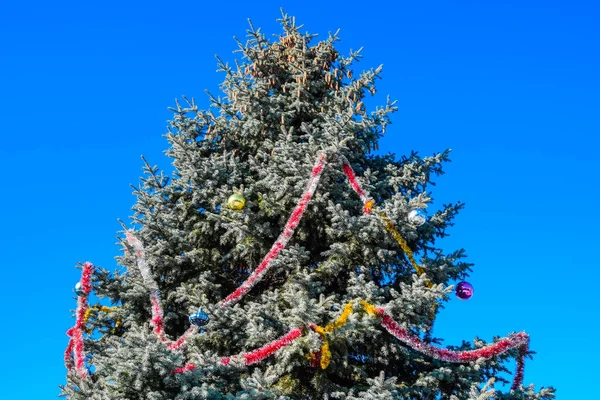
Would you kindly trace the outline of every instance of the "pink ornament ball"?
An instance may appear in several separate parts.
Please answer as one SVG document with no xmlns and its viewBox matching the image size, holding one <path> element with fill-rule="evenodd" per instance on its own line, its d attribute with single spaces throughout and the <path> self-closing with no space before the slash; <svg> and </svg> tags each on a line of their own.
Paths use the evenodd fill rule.
<svg viewBox="0 0 600 400">
<path fill-rule="evenodd" d="M 465 281 L 464 281 L 457 284 L 455 289 L 455 293 L 458 298 L 462 300 L 467 300 L 471 298 L 474 292 L 473 286 L 469 283 Z"/>
</svg>

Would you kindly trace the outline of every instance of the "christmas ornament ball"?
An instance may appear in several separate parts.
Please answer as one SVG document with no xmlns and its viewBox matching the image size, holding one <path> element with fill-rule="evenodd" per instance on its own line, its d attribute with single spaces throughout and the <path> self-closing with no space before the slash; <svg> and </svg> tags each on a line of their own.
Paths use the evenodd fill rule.
<svg viewBox="0 0 600 400">
<path fill-rule="evenodd" d="M 426 215 L 423 210 L 416 209 L 411 211 L 410 211 L 408 215 L 408 219 L 411 224 L 416 227 L 423 225 L 426 221 Z"/>
<path fill-rule="evenodd" d="M 196 326 L 200 327 L 205 325 L 208 324 L 209 320 L 210 320 L 208 315 L 202 311 L 200 307 L 199 311 L 190 315 L 189 318 L 190 323 Z"/>
<path fill-rule="evenodd" d="M 456 295 L 459 299 L 463 300 L 467 300 L 471 298 L 474 292 L 473 286 L 469 283 L 464 281 L 457 284 L 455 290 Z"/>
<path fill-rule="evenodd" d="M 74 288 L 74 292 L 75 292 L 77 296 L 84 296 L 86 295 L 81 284 L 81 282 L 77 282 Z"/>
<path fill-rule="evenodd" d="M 228 198 L 228 202 L 227 203 L 229 208 L 235 211 L 240 211 L 244 208 L 246 201 L 246 200 L 243 195 L 239 194 L 240 193 L 235 193 Z"/>
</svg>

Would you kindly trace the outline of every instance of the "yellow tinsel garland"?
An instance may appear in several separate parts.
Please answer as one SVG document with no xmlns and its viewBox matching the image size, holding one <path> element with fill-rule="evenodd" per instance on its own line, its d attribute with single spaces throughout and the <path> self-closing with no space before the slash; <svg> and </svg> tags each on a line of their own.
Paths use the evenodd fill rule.
<svg viewBox="0 0 600 400">
<path fill-rule="evenodd" d="M 391 221 L 385 212 L 380 211 L 380 216 L 384 223 L 385 229 L 392 234 L 393 238 L 395 239 L 407 256 L 415 270 L 419 275 L 425 274 L 425 270 L 419 265 L 414 258 L 413 253 L 406 241 L 401 235 L 395 226 Z M 427 288 L 432 288 L 433 284 L 427 279 L 426 284 Z"/>
<path fill-rule="evenodd" d="M 336 329 L 340 328 L 346 324 L 348 318 L 353 310 L 353 303 L 351 302 L 346 305 L 342 313 L 337 319 L 337 320 L 323 327 L 318 325 L 311 325 L 311 329 L 320 335 L 323 343 L 320 350 L 320 368 L 325 369 L 329 366 L 331 359 L 331 353 L 327 336 L 327 334 L 332 332 Z M 374 305 L 364 300 L 360 300 L 360 303 L 365 312 L 371 316 L 377 318 L 383 314 L 380 309 Z M 310 353 L 307 358 L 312 362 L 317 361 L 317 353 Z"/>
<path fill-rule="evenodd" d="M 324 328 L 318 325 L 313 325 L 312 328 L 315 332 L 319 333 L 324 344 L 321 347 L 321 352 L 320 365 L 322 369 L 326 369 L 329 365 L 331 358 L 331 354 L 328 341 L 326 334 L 330 333 L 346 324 L 348 318 L 352 311 L 352 304 L 350 301 L 344 308 L 344 310 L 338 319 L 332 323 L 329 324 Z M 309 357 L 310 361 L 315 360 L 315 355 L 311 354 Z"/>
<path fill-rule="evenodd" d="M 98 312 L 108 313 L 114 310 L 116 308 L 114 307 L 110 307 L 98 305 L 94 305 L 94 306 L 88 308 L 85 313 L 83 321 L 84 326 L 86 324 L 91 314 L 92 310 L 94 310 Z M 115 328 L 120 326 L 121 325 L 121 321 L 120 320 L 116 320 L 115 324 Z M 85 331 L 89 334 L 93 331 L 89 329 Z"/>
</svg>

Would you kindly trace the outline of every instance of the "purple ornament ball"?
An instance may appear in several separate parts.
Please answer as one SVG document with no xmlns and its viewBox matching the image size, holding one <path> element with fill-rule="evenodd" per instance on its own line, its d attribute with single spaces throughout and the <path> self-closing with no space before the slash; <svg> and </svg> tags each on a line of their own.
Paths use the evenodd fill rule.
<svg viewBox="0 0 600 400">
<path fill-rule="evenodd" d="M 464 281 L 457 284 L 455 290 L 456 295 L 459 299 L 463 300 L 467 300 L 471 298 L 474 292 L 473 286 L 469 283 L 465 281 Z"/>
</svg>

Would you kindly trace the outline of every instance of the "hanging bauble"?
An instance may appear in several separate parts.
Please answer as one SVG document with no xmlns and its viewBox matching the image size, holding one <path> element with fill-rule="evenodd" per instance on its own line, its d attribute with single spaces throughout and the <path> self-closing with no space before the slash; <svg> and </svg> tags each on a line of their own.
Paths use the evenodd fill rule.
<svg viewBox="0 0 600 400">
<path fill-rule="evenodd" d="M 75 291 L 76 295 L 81 297 L 86 296 L 86 294 L 83 289 L 81 282 L 77 282 L 74 288 L 74 293 Z"/>
<path fill-rule="evenodd" d="M 473 286 L 469 283 L 464 281 L 457 284 L 455 290 L 456 295 L 459 299 L 463 300 L 467 300 L 471 298 L 474 292 Z"/>
<path fill-rule="evenodd" d="M 201 308 L 197 312 L 190 315 L 189 318 L 190 323 L 196 326 L 200 327 L 205 325 L 208 324 L 209 320 L 209 316 L 205 313 L 203 312 Z"/>
<path fill-rule="evenodd" d="M 426 216 L 425 212 L 419 209 L 415 209 L 415 210 L 410 211 L 408 215 L 408 219 L 411 224 L 416 227 L 423 225 L 426 221 Z"/>
<path fill-rule="evenodd" d="M 228 202 L 227 203 L 229 208 L 235 211 L 241 211 L 245 206 L 246 200 L 243 195 L 239 194 L 240 193 L 235 193 L 228 198 Z"/>
</svg>

